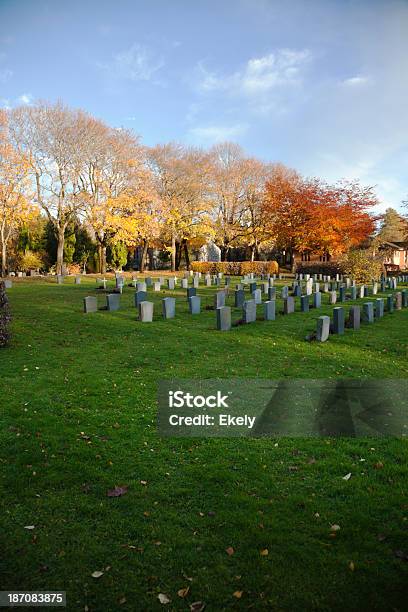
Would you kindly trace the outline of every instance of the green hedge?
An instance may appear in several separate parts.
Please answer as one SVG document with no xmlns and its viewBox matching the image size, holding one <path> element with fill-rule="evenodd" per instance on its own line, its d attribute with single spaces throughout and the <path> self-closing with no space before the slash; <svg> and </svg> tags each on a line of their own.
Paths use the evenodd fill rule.
<svg viewBox="0 0 408 612">
<path fill-rule="evenodd" d="M 279 271 L 279 267 L 276 261 L 246 261 L 242 262 L 191 262 L 191 269 L 195 272 L 199 272 L 207 274 L 216 274 L 220 272 L 229 275 L 241 276 L 249 273 L 260 274 L 277 274 Z"/>
</svg>

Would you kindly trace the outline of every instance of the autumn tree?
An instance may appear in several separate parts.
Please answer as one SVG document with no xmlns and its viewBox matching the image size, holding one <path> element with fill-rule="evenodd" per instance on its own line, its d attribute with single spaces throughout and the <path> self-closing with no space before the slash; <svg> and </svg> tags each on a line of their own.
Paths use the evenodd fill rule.
<svg viewBox="0 0 408 612">
<path fill-rule="evenodd" d="M 277 246 L 289 252 L 292 258 L 295 250 L 302 252 L 312 251 L 319 254 L 339 255 L 363 243 L 374 231 L 375 219 L 369 212 L 378 202 L 372 187 L 363 187 L 357 181 L 349 182 L 341 182 L 335 185 L 329 185 L 319 179 L 305 179 L 295 172 L 278 166 L 266 186 L 264 205 L 264 215 L 269 216 L 268 229 L 275 238 Z"/>
<path fill-rule="evenodd" d="M 85 138 L 86 122 L 87 115 L 82 110 L 71 110 L 58 101 L 56 104 L 40 103 L 32 107 L 26 106 L 17 108 L 10 112 L 10 131 L 15 148 L 28 160 L 29 170 L 35 190 L 35 200 L 45 213 L 54 230 L 57 240 L 57 261 L 56 270 L 60 275 L 63 271 L 63 261 L 65 234 L 66 228 L 81 211 L 83 203 L 78 196 L 81 191 L 79 180 L 79 172 L 82 156 L 82 144 Z"/>
<path fill-rule="evenodd" d="M 32 211 L 32 207 L 27 200 L 25 194 L 27 187 L 28 164 L 26 158 L 13 147 L 9 139 L 8 124 L 8 114 L 4 111 L 0 111 L 0 233 L 1 255 L 1 276 L 5 276 L 7 270 L 8 248 L 11 239 L 27 219 Z"/>
<path fill-rule="evenodd" d="M 135 194 L 138 189 L 144 190 L 143 181 L 146 176 L 146 171 L 144 167 L 143 149 L 139 143 L 139 138 L 129 131 L 121 129 L 114 129 L 95 119 L 86 117 L 85 137 L 82 146 L 82 159 L 79 165 L 79 183 L 81 188 L 79 198 L 83 204 L 83 211 L 88 224 L 93 230 L 98 246 L 99 272 L 106 273 L 106 251 L 108 244 L 112 241 L 119 228 L 118 219 L 121 204 L 131 193 L 135 201 Z M 122 220 L 124 225 L 129 222 L 128 216 Z"/>
<path fill-rule="evenodd" d="M 171 245 L 167 248 L 171 252 L 172 270 L 178 269 L 182 251 L 184 251 L 187 267 L 189 266 L 189 258 L 188 245 L 190 240 L 197 239 L 202 232 L 208 237 L 210 231 L 209 214 L 211 203 L 206 193 L 210 168 L 209 155 L 197 148 L 190 148 L 174 143 L 159 145 L 150 149 L 148 153 L 148 165 L 152 173 L 156 190 L 162 202 L 162 208 L 165 218 L 162 234 L 164 242 Z"/>
</svg>

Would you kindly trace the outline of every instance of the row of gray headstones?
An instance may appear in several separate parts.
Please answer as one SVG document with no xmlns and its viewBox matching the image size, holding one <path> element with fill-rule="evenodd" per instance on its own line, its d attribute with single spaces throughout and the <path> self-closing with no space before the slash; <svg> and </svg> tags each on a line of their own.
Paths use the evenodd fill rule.
<svg viewBox="0 0 408 612">
<path fill-rule="evenodd" d="M 139 317 L 142 322 L 151 322 L 153 318 L 154 303 L 141 298 L 142 296 L 135 294 L 135 305 L 139 311 Z M 162 314 L 164 319 L 170 319 L 175 317 L 175 313 L 176 299 L 171 297 L 162 299 Z M 117 311 L 120 307 L 120 295 L 115 293 L 106 295 L 106 310 L 111 311 Z M 92 313 L 98 311 L 97 297 L 93 296 L 88 296 L 83 299 L 84 309 L 84 313 Z M 192 314 L 196 314 L 197 309 L 200 313 L 199 303 L 192 301 L 190 308 Z"/>
<path fill-rule="evenodd" d="M 320 341 L 327 341 L 331 328 L 333 333 L 340 334 L 344 333 L 345 323 L 344 307 L 337 307 L 333 309 L 333 323 L 331 327 L 329 316 L 322 316 L 318 318 L 317 329 L 317 339 Z M 384 315 L 384 306 L 385 302 L 384 298 L 379 298 L 374 302 L 367 302 L 363 304 L 363 322 L 372 323 Z M 404 307 L 408 307 L 408 289 L 386 297 L 387 312 L 393 312 L 394 308 L 399 311 Z M 216 310 L 216 319 L 217 329 L 221 331 L 226 331 L 230 330 L 232 325 L 231 318 L 231 307 L 220 305 Z M 248 323 L 255 322 L 257 315 L 257 304 L 255 300 L 247 300 L 242 303 L 243 313 L 243 322 Z M 351 306 L 349 313 L 349 326 L 354 329 L 358 329 L 360 325 L 360 306 Z M 275 320 L 276 314 L 276 300 L 269 300 L 264 303 L 264 320 Z M 288 314 L 294 311 L 294 304 L 293 297 L 289 297 L 284 303 L 284 314 Z"/>
<path fill-rule="evenodd" d="M 330 333 L 335 334 L 345 334 L 345 326 L 355 330 L 360 329 L 361 315 L 361 310 L 360 306 L 356 305 L 350 307 L 348 320 L 348 324 L 345 323 L 345 311 L 344 307 L 337 307 L 333 309 L 333 319 L 332 323 L 329 316 L 322 316 L 318 318 L 317 323 L 316 337 L 318 341 L 323 342 L 328 340 Z M 404 290 L 388 296 L 385 298 L 378 298 L 373 302 L 364 302 L 362 309 L 362 318 L 363 322 L 371 324 L 383 317 L 385 312 L 391 313 L 395 310 L 399 310 L 408 307 L 408 290 Z M 387 306 L 385 310 L 385 301 Z"/>
</svg>

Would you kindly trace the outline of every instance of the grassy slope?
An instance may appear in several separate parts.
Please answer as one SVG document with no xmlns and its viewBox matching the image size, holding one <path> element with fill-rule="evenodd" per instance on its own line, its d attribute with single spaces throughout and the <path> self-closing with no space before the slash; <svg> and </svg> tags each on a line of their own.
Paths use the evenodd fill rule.
<svg viewBox="0 0 408 612">
<path fill-rule="evenodd" d="M 191 319 L 182 290 L 155 296 L 157 322 L 141 325 L 132 306 L 133 289 L 125 288 L 120 312 L 82 315 L 82 298 L 94 290 L 94 281 L 77 286 L 27 281 L 18 282 L 9 293 L 14 316 L 12 348 L 0 352 L 1 464 L 5 488 L 2 498 L 2 589 L 66 589 L 69 610 L 155 610 L 163 607 L 157 600 L 158 593 L 166 593 L 172 600 L 167 609 L 188 609 L 188 604 L 201 599 L 209 609 L 344 610 L 406 610 L 408 564 L 395 556 L 393 550 L 408 550 L 407 451 L 406 441 L 373 439 L 162 440 L 155 432 L 157 380 L 161 377 L 374 377 L 407 377 L 408 309 L 385 317 L 382 321 L 321 344 L 304 342 L 304 335 L 314 329 L 316 316 L 329 312 L 331 307 L 236 328 L 227 334 L 214 331 L 215 312 L 208 311 Z M 164 321 L 159 318 L 159 297 L 179 294 L 176 320 Z M 129 494 L 117 499 L 106 498 L 106 492 L 116 484 L 129 484 Z M 91 578 L 92 571 L 108 568 L 100 579 Z M 330 535 L 330 524 L 342 526 L 335 538 Z M 177 590 L 190 586 L 186 599 L 178 597 Z M 211 304 L 212 290 L 199 288 Z M 230 545 L 236 551 L 231 557 L 224 551 Z M 353 475 L 347 483 L 341 478 L 350 471 Z M 240 600 L 233 596 L 234 591 L 244 591 Z M 259 555 L 267 547 L 269 555 Z"/>
</svg>

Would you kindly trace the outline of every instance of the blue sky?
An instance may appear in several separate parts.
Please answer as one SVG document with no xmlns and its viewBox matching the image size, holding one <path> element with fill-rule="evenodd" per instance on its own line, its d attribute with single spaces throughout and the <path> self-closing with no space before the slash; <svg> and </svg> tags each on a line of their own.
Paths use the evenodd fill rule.
<svg viewBox="0 0 408 612">
<path fill-rule="evenodd" d="M 384 208 L 391 206 L 401 210 L 401 201 L 408 193 L 408 1 L 288 0 L 166 0 L 0 0 L 0 106 L 9 107 L 39 99 L 62 100 L 69 105 L 83 108 L 112 125 L 133 128 L 147 145 L 173 140 L 205 147 L 225 139 L 239 142 L 249 154 L 271 161 L 280 161 L 309 176 L 320 176 L 331 181 L 343 178 L 358 178 L 365 184 L 375 184 Z"/>
</svg>

